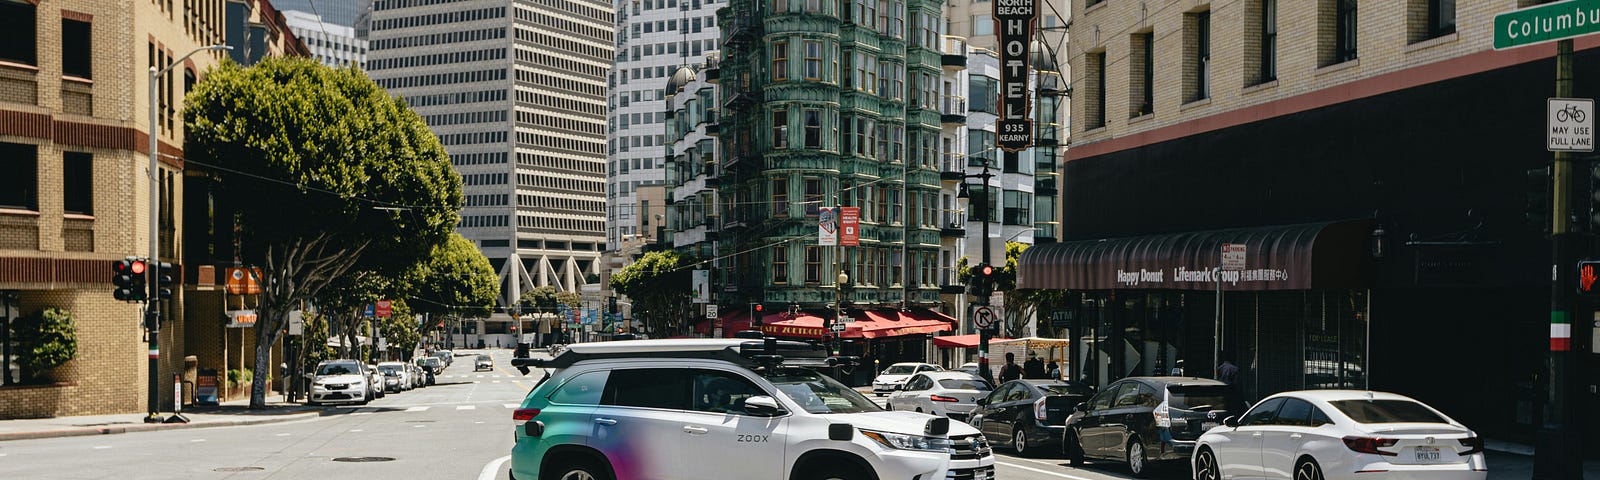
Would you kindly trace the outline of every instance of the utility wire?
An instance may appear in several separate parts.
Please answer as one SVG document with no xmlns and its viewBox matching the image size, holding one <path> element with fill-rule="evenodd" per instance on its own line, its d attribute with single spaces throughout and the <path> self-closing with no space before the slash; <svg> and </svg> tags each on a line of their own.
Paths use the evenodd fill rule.
<svg viewBox="0 0 1600 480">
<path fill-rule="evenodd" d="M 429 209 L 452 208 L 448 206 L 436 205 L 411 205 L 372 199 L 359 196 L 349 195 L 297 182 L 288 181 L 242 171 L 191 159 L 184 159 L 185 163 L 189 163 L 233 174 L 252 178 L 336 196 L 340 198 L 365 202 L 388 209 L 401 209 L 405 210 L 418 209 Z M 178 158 L 169 155 L 167 157 Z"/>
</svg>

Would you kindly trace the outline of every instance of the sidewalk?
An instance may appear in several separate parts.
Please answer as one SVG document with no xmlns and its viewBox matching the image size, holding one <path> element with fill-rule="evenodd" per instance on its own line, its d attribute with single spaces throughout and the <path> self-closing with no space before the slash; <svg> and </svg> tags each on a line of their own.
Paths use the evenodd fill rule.
<svg viewBox="0 0 1600 480">
<path fill-rule="evenodd" d="M 0 441 L 125 433 L 164 430 L 248 425 L 283 422 L 316 418 L 323 415 L 323 409 L 316 407 L 308 407 L 301 404 L 269 401 L 267 408 L 259 410 L 248 410 L 248 399 L 223 403 L 215 407 L 186 407 L 182 414 L 189 419 L 189 423 L 144 424 L 145 413 L 77 416 L 36 419 L 0 420 Z M 172 414 L 168 412 L 162 415 L 169 418 Z M 282 399 L 280 395 L 268 398 Z"/>
<path fill-rule="evenodd" d="M 1489 449 L 1485 453 L 1489 469 L 1488 480 L 1525 480 L 1533 477 L 1534 456 Z M 1589 460 L 1584 463 L 1583 479 L 1592 480 L 1600 480 L 1600 461 L 1594 460 Z"/>
</svg>

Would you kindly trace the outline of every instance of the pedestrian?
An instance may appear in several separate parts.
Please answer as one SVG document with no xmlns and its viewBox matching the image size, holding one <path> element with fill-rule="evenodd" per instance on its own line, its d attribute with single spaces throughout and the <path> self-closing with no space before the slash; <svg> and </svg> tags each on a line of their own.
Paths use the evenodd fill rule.
<svg viewBox="0 0 1600 480">
<path fill-rule="evenodd" d="M 1169 374 L 1172 376 L 1185 376 L 1184 361 L 1180 359 L 1176 361 L 1174 367 L 1170 370 Z"/>
<path fill-rule="evenodd" d="M 1217 367 L 1216 379 L 1230 385 L 1234 385 L 1238 382 L 1239 367 L 1233 363 L 1233 354 L 1229 351 L 1224 351 L 1221 354 L 1222 363 Z"/>
<path fill-rule="evenodd" d="M 1045 378 L 1046 372 L 1043 364 L 1033 352 L 1029 352 L 1029 359 L 1023 363 L 1023 378 L 1034 379 L 1040 379 Z"/>
<path fill-rule="evenodd" d="M 1054 380 L 1060 380 L 1061 371 L 1056 362 L 1052 361 L 1047 363 L 1047 367 L 1046 378 Z"/>
<path fill-rule="evenodd" d="M 1001 371 L 999 381 L 1003 383 L 1008 381 L 1020 379 L 1023 374 L 1023 368 L 1015 363 L 1014 353 L 1007 352 L 1004 357 L 1006 362 Z"/>
</svg>

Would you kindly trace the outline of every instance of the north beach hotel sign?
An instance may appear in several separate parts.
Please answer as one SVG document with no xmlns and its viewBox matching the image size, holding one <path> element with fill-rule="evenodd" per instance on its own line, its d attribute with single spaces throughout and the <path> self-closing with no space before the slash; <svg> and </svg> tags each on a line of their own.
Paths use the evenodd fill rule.
<svg viewBox="0 0 1600 480">
<path fill-rule="evenodd" d="M 994 0 L 993 13 L 1001 49 L 999 58 L 1001 67 L 1000 98 L 1001 118 L 997 121 L 998 135 L 997 145 L 1008 152 L 1017 152 L 1032 146 L 1033 123 L 1029 117 L 1028 75 L 1029 71 L 1029 56 L 1037 12 L 1035 0 Z"/>
</svg>

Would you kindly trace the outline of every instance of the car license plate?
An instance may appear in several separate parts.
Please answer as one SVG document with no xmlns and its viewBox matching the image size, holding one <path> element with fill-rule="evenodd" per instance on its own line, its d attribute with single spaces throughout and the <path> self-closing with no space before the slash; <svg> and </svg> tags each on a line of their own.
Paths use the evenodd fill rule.
<svg viewBox="0 0 1600 480">
<path fill-rule="evenodd" d="M 1214 422 L 1202 422 L 1200 432 L 1206 432 L 1218 426 L 1218 423 Z"/>
<path fill-rule="evenodd" d="M 1414 447 L 1415 460 L 1421 462 L 1435 462 L 1440 460 L 1440 449 L 1436 447 L 1417 446 L 1419 447 Z"/>
<path fill-rule="evenodd" d="M 975 480 L 985 480 L 989 479 L 989 470 L 986 468 L 978 468 L 972 470 L 972 478 Z"/>
</svg>

